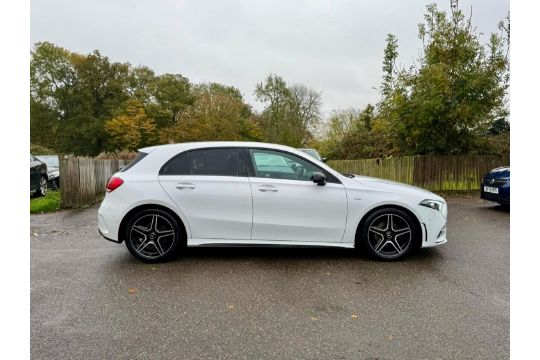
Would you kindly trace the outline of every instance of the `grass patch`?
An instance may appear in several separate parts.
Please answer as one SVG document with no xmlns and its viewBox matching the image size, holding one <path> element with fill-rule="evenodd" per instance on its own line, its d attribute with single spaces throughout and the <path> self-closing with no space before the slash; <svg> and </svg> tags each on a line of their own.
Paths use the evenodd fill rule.
<svg viewBox="0 0 540 360">
<path fill-rule="evenodd" d="M 49 191 L 46 196 L 39 197 L 30 199 L 30 213 L 32 214 L 41 213 L 52 212 L 56 211 L 60 209 L 60 191 Z"/>
</svg>

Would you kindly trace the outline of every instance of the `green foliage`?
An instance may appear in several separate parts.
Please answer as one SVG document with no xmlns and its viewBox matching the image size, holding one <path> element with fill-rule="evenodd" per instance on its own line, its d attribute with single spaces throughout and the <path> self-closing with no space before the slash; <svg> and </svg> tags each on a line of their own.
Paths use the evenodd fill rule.
<svg viewBox="0 0 540 360">
<path fill-rule="evenodd" d="M 251 120 L 251 109 L 244 101 L 238 89 L 218 84 L 213 83 L 197 85 L 193 90 L 196 101 L 182 112 L 175 124 L 161 133 L 161 142 L 166 143 L 192 141 L 258 140 L 256 129 Z"/>
<path fill-rule="evenodd" d="M 145 146 L 154 145 L 157 143 L 157 131 L 155 119 L 149 118 L 143 105 L 138 99 L 130 99 L 123 104 L 122 109 L 115 117 L 105 122 L 104 129 L 109 136 L 109 145 L 112 150 L 123 149 L 130 151 L 134 151 Z"/>
<path fill-rule="evenodd" d="M 496 139 L 492 137 L 509 131 L 507 99 L 509 62 L 505 49 L 509 44 L 509 19 L 499 24 L 501 34 L 491 34 L 488 44 L 481 44 L 480 34 L 457 6 L 457 1 L 451 1 L 450 15 L 438 9 L 435 4 L 428 5 L 424 18 L 425 22 L 419 25 L 419 37 L 422 42 L 422 55 L 409 69 L 397 69 L 398 45 L 395 35 L 388 34 L 382 67 L 383 73 L 380 89 L 381 99 L 374 108 L 368 106 L 361 117 L 359 113 L 350 120 L 332 118 L 322 146 L 327 149 L 325 155 L 336 158 L 381 157 L 396 155 L 436 154 L 505 153 L 509 148 L 495 149 L 494 144 L 505 147 L 510 145 L 500 137 Z"/>
<path fill-rule="evenodd" d="M 261 126 L 263 135 L 266 140 L 270 142 L 279 143 L 295 147 L 299 147 L 307 143 L 313 136 L 313 131 L 320 120 L 320 109 L 321 103 L 320 94 L 309 88 L 303 85 L 293 85 L 289 86 L 282 78 L 276 75 L 270 74 L 267 78 L 264 83 L 257 84 L 255 94 L 258 101 L 265 103 L 265 108 L 262 113 L 261 118 Z"/>
<path fill-rule="evenodd" d="M 478 151 L 479 140 L 486 135 L 492 123 L 505 111 L 504 102 L 507 86 L 503 81 L 507 66 L 507 60 L 503 54 L 502 39 L 496 35 L 492 35 L 488 45 L 484 46 L 480 43 L 479 34 L 472 25 L 470 19 L 466 20 L 462 11 L 453 5 L 450 16 L 437 9 L 436 5 L 428 5 L 424 24 L 420 25 L 419 36 L 423 42 L 423 55 L 416 67 L 400 71 L 395 82 L 395 88 L 386 96 L 380 109 L 380 116 L 389 120 L 397 146 L 397 152 L 405 154 L 460 154 Z"/>
<path fill-rule="evenodd" d="M 52 212 L 59 210 L 61 202 L 60 195 L 60 191 L 49 191 L 46 196 L 33 198 L 30 199 L 30 213 L 33 214 Z"/>
<path fill-rule="evenodd" d="M 321 125 L 321 94 L 301 84 L 289 84 L 281 77 L 271 74 L 254 88 L 256 99 L 265 105 L 261 114 L 253 111 L 237 88 L 217 83 L 193 84 L 181 74 L 156 74 L 148 67 L 112 62 L 97 51 L 86 55 L 77 54 L 47 42 L 36 43 L 31 54 L 30 75 L 31 143 L 49 148 L 54 152 L 93 156 L 105 152 L 132 151 L 140 147 L 160 143 L 207 140 L 251 140 L 286 144 L 294 147 L 309 146 L 318 148 L 324 156 L 335 159 L 347 159 L 417 154 L 509 153 L 508 94 L 509 72 L 508 49 L 511 34 L 509 18 L 499 24 L 500 34 L 491 34 L 487 43 L 483 44 L 479 33 L 453 0 L 450 13 L 439 10 L 435 4 L 427 6 L 424 22 L 418 27 L 422 50 L 421 55 L 410 68 L 398 68 L 398 40 L 392 33 L 387 36 L 383 60 L 379 102 L 362 109 L 337 110 Z M 322 127 L 325 133 L 321 138 L 316 137 Z"/>
<path fill-rule="evenodd" d="M 54 154 L 54 151 L 52 150 L 37 144 L 32 144 L 31 142 L 30 147 L 30 153 L 33 155 L 47 155 Z"/>
<path fill-rule="evenodd" d="M 186 78 L 179 74 L 156 75 L 147 67 L 133 67 L 128 63 L 114 63 L 96 51 L 87 55 L 76 54 L 50 43 L 37 43 L 32 51 L 31 66 L 31 142 L 51 148 L 55 152 L 95 156 L 104 152 L 130 151 L 160 142 L 210 140 L 264 140 L 259 124 L 260 118 L 253 114 L 250 106 L 245 103 L 239 90 L 233 87 L 215 83 L 194 85 Z"/>
</svg>

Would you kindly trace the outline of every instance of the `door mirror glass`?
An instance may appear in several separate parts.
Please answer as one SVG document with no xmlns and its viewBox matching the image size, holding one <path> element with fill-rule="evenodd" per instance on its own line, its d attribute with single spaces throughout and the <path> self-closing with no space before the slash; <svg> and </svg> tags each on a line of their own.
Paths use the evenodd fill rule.
<svg viewBox="0 0 540 360">
<path fill-rule="evenodd" d="M 326 176 L 324 173 L 318 172 L 314 172 L 311 177 L 311 180 L 315 183 L 320 186 L 322 186 L 326 184 Z"/>
</svg>

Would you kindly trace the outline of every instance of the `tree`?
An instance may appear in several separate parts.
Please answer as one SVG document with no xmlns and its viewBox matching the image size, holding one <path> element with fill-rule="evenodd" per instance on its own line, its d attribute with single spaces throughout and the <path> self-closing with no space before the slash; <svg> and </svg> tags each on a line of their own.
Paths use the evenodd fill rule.
<svg viewBox="0 0 540 360">
<path fill-rule="evenodd" d="M 149 87 L 150 95 L 153 101 L 147 106 L 149 112 L 156 120 L 158 127 L 166 127 L 175 124 L 179 119 L 182 112 L 194 102 L 195 98 L 191 91 L 191 85 L 188 79 L 179 74 L 165 74 L 155 78 L 154 82 Z"/>
<path fill-rule="evenodd" d="M 397 49 L 393 38 L 389 37 L 385 54 L 382 99 L 379 105 L 379 115 L 388 125 L 397 146 L 397 152 L 403 154 L 457 154 L 481 151 L 482 142 L 481 138 L 486 135 L 492 123 L 503 114 L 507 113 L 505 106 L 505 97 L 508 85 L 504 80 L 509 61 L 503 51 L 504 39 L 501 35 L 492 34 L 486 47 L 481 44 L 479 34 L 470 19 L 465 19 L 463 12 L 457 7 L 457 1 L 452 1 L 451 12 L 449 16 L 434 4 L 428 5 L 424 24 L 419 25 L 419 36 L 423 43 L 423 54 L 416 65 L 406 70 L 398 71 L 391 87 L 384 85 L 388 83 L 390 64 L 398 53 L 392 50 Z"/>
<path fill-rule="evenodd" d="M 179 119 L 173 125 L 161 132 L 161 142 L 210 141 L 260 140 L 260 133 L 256 123 L 252 121 L 250 105 L 245 104 L 238 89 L 214 83 L 198 85 L 193 89 L 195 98 L 194 104 L 186 108 L 180 115 Z"/>
<path fill-rule="evenodd" d="M 270 74 L 266 79 L 264 83 L 257 84 L 255 92 L 257 100 L 266 104 L 261 116 L 261 126 L 265 139 L 270 142 L 285 144 L 295 147 L 301 146 L 307 143 L 312 136 L 312 130 L 316 127 L 320 120 L 320 104 L 321 106 L 320 94 L 309 88 L 303 85 L 296 85 L 288 86 L 286 82 L 280 77 L 276 75 Z"/>
<path fill-rule="evenodd" d="M 105 122 L 104 128 L 109 137 L 109 143 L 112 150 L 122 150 L 126 149 L 132 151 L 142 147 L 156 144 L 157 140 L 157 131 L 154 119 L 148 117 L 142 103 L 138 100 L 134 99 L 130 99 L 124 103 L 122 111 L 115 117 Z"/>
<path fill-rule="evenodd" d="M 112 116 L 113 112 L 128 98 L 127 85 L 129 70 L 129 64 L 112 63 L 97 51 L 87 55 L 75 54 L 48 42 L 36 43 L 32 54 L 30 67 L 31 87 L 31 129 L 33 141 L 58 151 L 80 155 L 95 155 L 102 151 L 107 143 L 106 135 L 103 130 L 103 122 Z"/>
</svg>

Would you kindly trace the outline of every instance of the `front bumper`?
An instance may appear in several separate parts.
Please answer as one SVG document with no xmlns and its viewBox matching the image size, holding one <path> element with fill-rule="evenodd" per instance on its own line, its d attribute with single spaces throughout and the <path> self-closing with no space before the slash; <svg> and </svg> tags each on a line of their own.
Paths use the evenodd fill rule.
<svg viewBox="0 0 540 360">
<path fill-rule="evenodd" d="M 447 243 L 447 204 L 445 203 L 442 211 L 440 211 L 421 206 L 417 209 L 422 229 L 423 236 L 422 237 L 422 243 L 421 247 L 425 248 L 437 246 Z"/>
<path fill-rule="evenodd" d="M 483 189 L 483 185 L 481 185 L 481 189 L 480 198 L 488 201 L 495 202 L 500 204 L 509 205 L 510 203 L 510 199 L 509 190 L 508 193 L 504 192 L 504 188 L 499 188 L 499 194 L 494 194 L 485 192 Z"/>
</svg>

